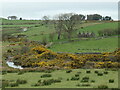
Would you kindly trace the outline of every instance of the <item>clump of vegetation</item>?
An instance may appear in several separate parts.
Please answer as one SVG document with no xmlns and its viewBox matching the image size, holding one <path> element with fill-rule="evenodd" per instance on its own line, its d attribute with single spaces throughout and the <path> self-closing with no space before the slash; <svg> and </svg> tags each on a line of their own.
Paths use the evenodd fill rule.
<svg viewBox="0 0 120 90">
<path fill-rule="evenodd" d="M 3 88 L 9 86 L 9 81 L 7 80 L 2 80 L 2 86 Z"/>
<path fill-rule="evenodd" d="M 19 74 L 17 75 L 21 75 L 25 73 L 21 71 L 17 73 Z"/>
<path fill-rule="evenodd" d="M 79 74 L 75 74 L 75 77 L 79 77 Z"/>
<path fill-rule="evenodd" d="M 103 89 L 107 89 L 109 87 L 106 85 L 99 85 L 98 88 Z"/>
<path fill-rule="evenodd" d="M 98 73 L 97 69 L 95 72 L 96 73 Z"/>
<path fill-rule="evenodd" d="M 109 82 L 110 83 L 114 83 L 114 79 L 110 79 Z"/>
<path fill-rule="evenodd" d="M 91 80 L 92 83 L 95 83 L 95 80 Z"/>
<path fill-rule="evenodd" d="M 79 77 L 73 77 L 70 79 L 74 81 L 75 80 L 79 80 Z"/>
<path fill-rule="evenodd" d="M 89 77 L 83 77 L 81 81 L 82 82 L 88 82 L 89 81 Z"/>
<path fill-rule="evenodd" d="M 82 85 L 78 83 L 76 86 L 80 86 Z"/>
<path fill-rule="evenodd" d="M 7 72 L 3 71 L 2 74 L 3 75 L 7 74 Z"/>
<path fill-rule="evenodd" d="M 40 77 L 43 78 L 48 77 L 52 77 L 52 75 L 50 74 L 44 74 Z"/>
<path fill-rule="evenodd" d="M 71 70 L 67 70 L 66 73 L 71 73 L 73 71 Z"/>
<path fill-rule="evenodd" d="M 11 87 L 15 87 L 19 85 L 19 84 L 15 82 L 16 83 L 9 83 L 10 88 Z"/>
<path fill-rule="evenodd" d="M 86 71 L 86 73 L 91 73 L 91 71 Z"/>
<path fill-rule="evenodd" d="M 21 84 L 26 84 L 27 82 L 27 80 L 23 80 L 17 79 L 16 83 Z"/>
<path fill-rule="evenodd" d="M 46 70 L 45 73 L 51 73 L 53 71 L 51 70 Z"/>
<path fill-rule="evenodd" d="M 108 74 L 107 70 L 106 72 L 105 70 L 104 74 Z"/>
<path fill-rule="evenodd" d="M 37 80 L 39 81 L 35 84 L 31 86 L 42 86 L 51 85 L 53 83 L 60 83 L 62 81 L 59 79 L 47 79 L 49 80 L 45 80 L 41 81 L 43 80 Z"/>
<path fill-rule="evenodd" d="M 88 83 L 85 83 L 81 84 L 81 86 L 90 86 L 90 84 Z"/>
<path fill-rule="evenodd" d="M 67 81 L 69 81 L 69 78 L 67 78 Z"/>
<path fill-rule="evenodd" d="M 99 76 L 103 76 L 103 73 L 98 73 L 97 75 Z"/>
<path fill-rule="evenodd" d="M 82 72 L 77 72 L 77 74 L 80 74 Z"/>
<path fill-rule="evenodd" d="M 82 84 L 78 84 L 75 86 L 90 86 L 90 84 L 88 83 L 84 83 Z"/>
</svg>

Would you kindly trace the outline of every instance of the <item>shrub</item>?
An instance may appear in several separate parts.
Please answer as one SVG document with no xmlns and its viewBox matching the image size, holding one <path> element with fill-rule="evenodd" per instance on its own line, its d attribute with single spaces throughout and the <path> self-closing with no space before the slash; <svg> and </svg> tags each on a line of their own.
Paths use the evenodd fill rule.
<svg viewBox="0 0 120 90">
<path fill-rule="evenodd" d="M 66 73 L 71 73 L 73 71 L 71 70 L 67 70 Z"/>
<path fill-rule="evenodd" d="M 99 85 L 98 88 L 103 89 L 107 89 L 109 87 L 106 85 Z"/>
<path fill-rule="evenodd" d="M 40 77 L 43 78 L 48 77 L 52 77 L 52 75 L 50 74 L 44 74 Z"/>
<path fill-rule="evenodd" d="M 72 77 L 71 80 L 79 80 L 79 77 Z"/>
<path fill-rule="evenodd" d="M 86 73 L 91 73 L 91 71 L 86 71 Z"/>
<path fill-rule="evenodd" d="M 115 80 L 111 79 L 110 78 L 109 83 L 114 83 L 114 81 Z"/>
<path fill-rule="evenodd" d="M 103 76 L 103 73 L 98 73 L 97 75 L 99 76 Z"/>
<path fill-rule="evenodd" d="M 26 84 L 28 82 L 26 80 L 22 80 L 18 79 L 16 82 L 16 83 L 21 84 Z"/>
</svg>

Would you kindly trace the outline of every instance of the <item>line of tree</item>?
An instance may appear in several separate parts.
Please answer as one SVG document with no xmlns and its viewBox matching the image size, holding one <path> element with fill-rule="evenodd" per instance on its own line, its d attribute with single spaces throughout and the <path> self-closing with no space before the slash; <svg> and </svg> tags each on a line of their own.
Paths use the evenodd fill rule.
<svg viewBox="0 0 120 90">
<path fill-rule="evenodd" d="M 112 16 L 105 16 L 103 17 L 102 15 L 98 14 L 90 14 L 86 16 L 81 14 L 75 14 L 71 17 L 74 18 L 77 20 L 114 20 L 110 17 Z M 46 25 L 48 23 L 50 19 L 49 16 L 43 16 L 42 19 L 45 23 Z M 7 16 L 8 20 L 15 20 L 19 17 L 15 16 L 8 16 L 8 18 Z M 20 17 L 19 20 L 22 20 L 22 17 Z"/>
</svg>

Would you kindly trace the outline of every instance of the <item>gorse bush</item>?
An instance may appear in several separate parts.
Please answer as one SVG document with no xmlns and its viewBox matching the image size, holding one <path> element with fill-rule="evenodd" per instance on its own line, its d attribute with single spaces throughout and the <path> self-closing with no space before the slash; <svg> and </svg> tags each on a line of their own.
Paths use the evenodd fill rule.
<svg viewBox="0 0 120 90">
<path fill-rule="evenodd" d="M 20 50 L 18 50 L 10 49 L 8 53 L 2 56 L 7 57 L 10 55 L 13 56 L 13 62 L 17 65 L 19 65 L 23 67 L 29 67 L 36 68 L 34 67 L 44 68 L 48 70 L 48 68 L 55 69 L 55 68 L 60 69 L 76 69 L 80 68 L 85 67 L 89 64 L 91 64 L 91 67 L 96 68 L 115 68 L 120 67 L 119 59 L 118 59 L 120 56 L 120 49 L 117 49 L 116 51 L 109 53 L 111 52 L 106 52 L 99 54 L 78 54 L 62 53 L 57 53 L 50 50 L 46 48 L 42 45 L 40 45 L 40 42 L 30 41 L 23 41 L 22 40 L 21 45 L 24 45 L 25 48 L 30 47 L 29 50 L 29 52 L 24 52 L 21 54 Z M 71 73 L 73 71 L 69 70 L 65 72 L 67 73 Z M 91 73 L 88 69 L 86 72 L 87 74 Z M 8 71 L 6 72 L 12 72 L 12 70 Z M 32 73 L 32 71 L 34 72 L 35 70 L 31 70 Z M 88 62 L 92 62 L 93 63 L 88 63 Z M 22 49 L 26 51 L 24 48 Z M 112 57 L 112 61 L 111 59 L 110 57 Z"/>
</svg>

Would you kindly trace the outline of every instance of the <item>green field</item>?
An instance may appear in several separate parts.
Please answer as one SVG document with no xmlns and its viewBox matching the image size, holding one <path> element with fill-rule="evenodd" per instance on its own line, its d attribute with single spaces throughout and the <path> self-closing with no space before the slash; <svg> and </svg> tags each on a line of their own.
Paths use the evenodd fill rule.
<svg viewBox="0 0 120 90">
<path fill-rule="evenodd" d="M 118 29 L 118 22 L 113 22 L 109 23 L 111 22 L 107 23 L 97 24 L 89 26 L 88 26 L 84 28 L 79 30 L 80 31 L 90 31 L 96 33 L 96 35 L 98 35 L 98 31 L 106 29 Z"/>
<path fill-rule="evenodd" d="M 50 23 L 46 25 L 42 25 L 43 22 L 39 20 L 3 20 L 2 26 L 3 28 L 1 32 L 5 35 L 17 35 L 22 34 L 27 36 L 26 39 L 33 41 L 37 41 L 42 42 L 43 39 L 46 38 L 48 44 L 52 42 L 52 45 L 49 47 L 47 48 L 55 52 L 62 52 L 73 53 L 92 52 L 112 52 L 116 50 L 117 47 L 118 49 L 118 36 L 116 35 L 106 37 L 102 37 L 98 35 L 98 31 L 101 31 L 106 29 L 110 29 L 115 30 L 113 29 L 118 29 L 118 22 L 111 21 L 111 22 L 98 21 L 94 22 L 82 22 L 82 24 L 77 25 L 77 28 L 75 32 L 74 33 L 74 37 L 70 39 L 66 39 L 63 35 L 59 41 L 57 38 L 57 34 L 55 29 L 53 23 Z M 110 88 L 118 88 L 118 71 L 116 71 L 108 70 L 107 69 L 108 74 L 104 74 L 105 70 L 106 71 L 105 69 L 88 69 L 92 72 L 90 73 L 86 73 L 87 69 L 72 69 L 72 72 L 70 73 L 66 73 L 66 70 L 56 70 L 50 73 L 48 73 L 52 75 L 52 77 L 42 78 L 41 79 L 41 75 L 46 74 L 45 72 L 25 72 L 19 76 L 18 73 L 8 73 L 1 76 L 4 78 L 2 79 L 11 81 L 13 83 L 18 79 L 22 79 L 27 80 L 27 83 L 25 84 L 18 84 L 20 85 L 15 88 L 98 88 L 99 85 L 107 85 L 109 89 Z M 21 50 L 18 48 L 23 48 L 21 47 L 25 45 L 20 45 L 16 43 L 21 43 L 12 41 L 14 42 L 3 41 L 2 44 L 2 51 L 3 55 L 8 50 L 14 48 Z M 51 85 L 39 86 L 31 86 L 38 82 L 38 80 L 48 80 L 51 79 L 61 79 L 61 82 L 57 83 L 52 83 Z M 79 31 L 81 32 L 85 31 L 86 32 L 93 32 L 97 35 L 95 37 L 89 38 L 78 38 L 77 35 Z M 3 68 L 8 69 L 10 69 L 11 68 L 7 66 L 5 58 L 3 58 Z M 79 75 L 79 80 L 71 80 L 72 77 L 75 77 L 75 74 L 79 73 L 77 72 L 81 72 Z M 81 82 L 81 81 L 83 77 L 89 77 L 89 78 L 88 82 Z M 104 75 L 102 76 L 98 76 L 95 72 L 96 70 L 101 73 Z M 26 31 L 22 31 L 21 27 L 26 27 L 29 29 Z M 54 33 L 53 40 L 50 40 L 49 36 L 51 34 Z M 83 84 L 88 84 L 91 86 L 76 86 L 79 85 L 85 85 Z M 110 78 L 111 79 L 115 81 L 113 83 L 109 83 Z M 11 44 L 15 44 L 17 45 L 9 45 Z M 92 79 L 95 82 L 91 82 Z"/>
<path fill-rule="evenodd" d="M 114 36 L 115 37 L 111 37 L 100 39 L 96 39 L 98 35 L 98 31 L 106 29 L 117 29 L 118 27 L 118 22 L 103 22 L 98 21 L 94 22 L 84 22 L 81 24 L 77 26 L 77 31 L 76 31 L 74 36 L 76 37 L 78 35 L 76 35 L 79 31 L 81 32 L 85 31 L 86 32 L 94 32 L 96 34 L 96 38 L 93 39 L 93 38 L 86 40 L 83 39 L 85 38 L 79 39 L 81 38 L 73 38 L 71 39 L 76 40 L 76 39 L 78 40 L 73 42 L 69 42 L 67 41 L 69 40 L 62 37 L 61 40 L 57 40 L 57 35 L 53 24 L 50 24 L 41 26 L 40 23 L 43 21 L 35 20 L 3 20 L 3 23 L 2 28 L 3 26 L 3 34 L 5 33 L 9 33 L 13 35 L 15 35 L 22 34 L 27 35 L 27 39 L 35 41 L 42 41 L 45 37 L 47 41 L 48 42 L 53 42 L 53 45 L 49 48 L 52 50 L 56 52 L 69 52 L 73 53 L 78 52 L 109 52 L 114 51 L 117 47 L 118 49 L 118 38 Z M 24 31 L 19 31 L 20 29 L 20 27 L 30 27 L 27 31 L 23 32 Z M 53 41 L 51 41 L 49 37 L 51 33 L 54 33 L 54 36 Z M 64 42 L 68 42 L 68 43 L 64 43 Z M 7 24 L 8 25 L 4 25 L 5 24 Z M 9 24 L 13 24 L 11 25 L 9 25 Z M 80 28 L 83 27 L 83 29 Z"/>
<path fill-rule="evenodd" d="M 70 73 L 66 73 L 66 70 L 61 70 L 53 71 L 52 73 L 48 73 L 52 75 L 52 77 L 41 78 L 40 76 L 46 73 L 42 72 L 33 72 L 32 74 L 32 72 L 21 74 L 23 75 L 19 75 L 16 73 L 8 73 L 3 76 L 3 79 L 8 80 L 13 80 L 22 79 L 27 80 L 28 83 L 26 84 L 20 85 L 16 88 L 97 88 L 99 84 L 100 85 L 108 85 L 109 88 L 117 88 L 118 86 L 118 71 L 106 71 L 109 73 L 107 74 L 103 74 L 103 76 L 99 76 L 94 72 L 97 70 L 97 71 L 102 73 L 107 70 L 104 69 L 89 69 L 91 72 L 92 73 L 86 73 L 87 69 L 75 69 Z M 41 80 L 54 79 L 58 79 L 56 78 L 61 78 L 61 82 L 59 83 L 54 83 L 50 85 L 46 86 L 38 86 L 34 87 L 30 85 L 32 85 L 36 83 L 37 83 L 37 81 L 41 79 Z M 79 80 L 75 80 L 75 81 L 70 80 L 77 72 L 82 72 L 79 75 L 80 80 L 79 78 Z M 76 86 L 77 84 L 81 84 L 84 83 L 88 83 L 91 85 L 87 87 L 83 86 Z M 87 82 L 81 82 L 81 81 L 83 77 L 89 77 L 89 81 Z M 114 83 L 109 83 L 109 79 L 114 79 Z M 94 84 L 93 82 L 92 84 L 91 80 L 95 80 Z M 68 82 L 67 79 L 69 79 L 69 80 Z"/>
<path fill-rule="evenodd" d="M 118 37 L 108 37 L 110 38 L 105 38 L 98 40 L 93 39 L 87 40 L 80 40 L 78 41 L 65 43 L 61 44 L 57 43 L 52 46 L 51 47 L 50 49 L 56 52 L 73 52 L 71 53 L 80 52 L 78 53 L 83 52 L 111 52 L 115 50 L 117 47 L 118 49 Z"/>
</svg>

